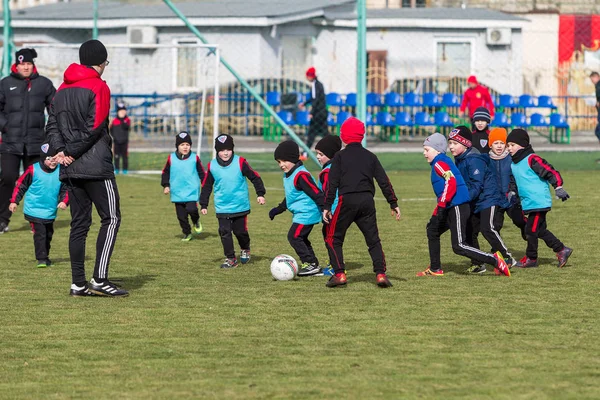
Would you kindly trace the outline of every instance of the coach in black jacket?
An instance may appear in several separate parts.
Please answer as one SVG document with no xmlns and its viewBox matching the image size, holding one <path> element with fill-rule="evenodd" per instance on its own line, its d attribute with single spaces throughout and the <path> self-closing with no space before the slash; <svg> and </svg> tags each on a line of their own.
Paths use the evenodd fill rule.
<svg viewBox="0 0 600 400">
<path fill-rule="evenodd" d="M 34 49 L 20 49 L 16 54 L 15 64 L 11 67 L 11 74 L 0 81 L 0 130 L 2 134 L 0 146 L 1 162 L 0 171 L 0 234 L 7 231 L 11 214 L 8 209 L 10 197 L 19 174 L 19 167 L 23 162 L 23 171 L 39 160 L 40 152 L 40 147 L 44 141 L 45 110 L 49 105 L 55 93 L 55 88 L 50 80 L 38 74 L 33 60 L 38 56 Z"/>
<path fill-rule="evenodd" d="M 307 147 L 311 148 L 317 136 L 323 136 L 329 135 L 327 121 L 328 112 L 326 106 L 326 97 L 323 85 L 318 79 L 316 75 L 316 71 L 314 67 L 310 67 L 306 72 L 306 78 L 311 84 L 311 92 L 305 102 L 300 104 L 302 109 L 306 105 L 311 105 L 310 117 L 310 122 L 307 135 Z M 308 154 L 304 153 L 302 159 L 306 159 Z"/>
<path fill-rule="evenodd" d="M 108 280 L 108 268 L 121 220 L 118 189 L 115 181 L 113 165 L 112 142 L 108 129 L 108 117 L 110 105 L 110 90 L 101 76 L 109 62 L 106 47 L 99 40 L 90 40 L 81 45 L 79 50 L 80 64 L 71 64 L 64 73 L 64 82 L 59 88 L 51 104 L 47 126 L 47 137 L 50 147 L 50 151 L 61 164 L 60 179 L 66 183 L 71 201 L 71 213 L 72 217 L 69 247 L 72 271 L 72 284 L 70 294 L 76 296 L 101 295 L 106 296 L 125 296 L 129 293 L 117 287 Z M 87 285 L 84 265 L 86 239 L 92 220 L 92 202 L 101 218 L 101 224 L 96 245 L 96 259 L 93 277 Z"/>
</svg>

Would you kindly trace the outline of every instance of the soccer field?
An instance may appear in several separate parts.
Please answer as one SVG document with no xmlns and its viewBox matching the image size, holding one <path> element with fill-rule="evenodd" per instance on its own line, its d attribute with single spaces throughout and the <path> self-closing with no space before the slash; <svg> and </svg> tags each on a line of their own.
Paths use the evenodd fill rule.
<svg viewBox="0 0 600 400">
<path fill-rule="evenodd" d="M 547 221 L 550 229 L 575 251 L 566 268 L 558 270 L 553 252 L 540 243 L 540 268 L 513 271 L 512 278 L 465 275 L 468 261 L 451 253 L 449 233 L 442 239 L 445 277 L 416 279 L 415 273 L 428 267 L 425 226 L 435 205 L 426 162 L 418 155 L 382 155 L 386 167 L 406 166 L 388 174 L 401 201 L 402 221 L 394 221 L 381 194 L 377 192 L 379 226 L 393 288 L 385 290 L 377 288 L 364 241 L 356 227 L 351 228 L 345 246 L 349 283 L 347 288 L 327 289 L 325 277 L 305 278 L 290 282 L 273 282 L 269 269 L 270 258 L 281 253 L 295 254 L 285 239 L 292 217 L 288 212 L 270 222 L 267 212 L 284 198 L 280 172 L 262 173 L 267 190 L 267 206 L 254 205 L 248 223 L 252 240 L 252 262 L 231 271 L 218 268 L 223 258 L 212 202 L 209 215 L 203 218 L 204 234 L 184 244 L 172 204 L 162 192 L 159 175 L 118 176 L 123 220 L 111 265 L 110 278 L 131 292 L 128 298 L 69 298 L 70 268 L 68 257 L 69 211 L 59 212 L 51 255 L 55 267 L 36 269 L 32 238 L 20 208 L 12 220 L 10 233 L 0 236 L 0 398 L 223 398 L 368 399 L 372 398 L 507 399 L 597 399 L 600 376 L 600 327 L 598 320 L 600 277 L 596 247 L 599 243 L 597 203 L 600 178 L 593 160 L 597 155 L 543 154 L 563 175 L 571 199 L 564 203 L 556 201 Z M 521 259 L 525 246 L 518 231 L 507 219 L 502 235 L 515 256 Z M 96 214 L 88 242 L 88 277 L 93 267 L 98 219 Z M 310 236 L 322 264 L 328 261 L 319 228 Z M 256 170 L 273 170 L 272 157 L 248 156 Z"/>
</svg>

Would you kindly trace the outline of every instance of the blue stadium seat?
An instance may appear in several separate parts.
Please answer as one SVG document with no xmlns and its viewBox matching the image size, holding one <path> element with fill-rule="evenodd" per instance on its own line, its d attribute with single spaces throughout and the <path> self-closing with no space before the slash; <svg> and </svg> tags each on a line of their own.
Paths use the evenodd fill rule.
<svg viewBox="0 0 600 400">
<path fill-rule="evenodd" d="M 327 106 L 332 106 L 339 107 L 344 105 L 344 104 L 342 100 L 342 96 L 338 93 L 332 92 L 333 93 L 328 93 L 326 96 L 326 102 Z"/>
<path fill-rule="evenodd" d="M 535 104 L 532 96 L 527 94 L 524 94 L 519 97 L 519 107 L 524 108 L 534 108 Z"/>
<path fill-rule="evenodd" d="M 327 122 L 328 126 L 332 127 L 336 126 L 336 121 L 335 117 L 332 113 L 328 113 Z"/>
<path fill-rule="evenodd" d="M 417 126 L 433 126 L 435 125 L 430 114 L 426 112 L 418 112 L 415 114 L 414 121 L 414 125 Z"/>
<path fill-rule="evenodd" d="M 376 114 L 376 124 L 380 126 L 386 127 L 390 127 L 395 126 L 395 124 L 391 114 L 388 112 L 381 111 Z"/>
<path fill-rule="evenodd" d="M 448 113 L 444 111 L 439 111 L 434 114 L 434 124 L 439 127 L 453 127 L 454 123 L 452 122 Z"/>
<path fill-rule="evenodd" d="M 296 114 L 296 124 L 300 126 L 307 126 L 310 124 L 309 113 L 308 111 L 298 111 Z"/>
<path fill-rule="evenodd" d="M 430 107 L 439 107 L 443 105 L 440 101 L 439 97 L 436 93 L 430 92 L 423 94 L 423 100 L 422 102 L 423 106 Z"/>
<path fill-rule="evenodd" d="M 511 126 L 516 127 L 528 127 L 527 119 L 525 115 L 522 113 L 516 112 L 511 115 Z"/>
<path fill-rule="evenodd" d="M 413 122 L 411 116 L 408 112 L 397 112 L 395 116 L 395 124 L 398 126 L 406 126 L 410 127 L 413 126 Z"/>
<path fill-rule="evenodd" d="M 529 125 L 533 127 L 549 127 L 550 125 L 542 115 L 538 113 L 535 113 L 530 116 L 530 123 Z"/>
<path fill-rule="evenodd" d="M 336 124 L 339 126 L 341 126 L 346 120 L 352 116 L 350 112 L 342 111 L 340 111 L 336 116 Z"/>
<path fill-rule="evenodd" d="M 346 106 L 352 107 L 356 107 L 357 103 L 357 97 L 356 93 L 350 93 L 346 95 L 346 97 L 345 102 Z"/>
<path fill-rule="evenodd" d="M 385 95 L 385 105 L 389 107 L 398 107 L 402 106 L 402 98 L 399 93 L 391 92 Z"/>
<path fill-rule="evenodd" d="M 507 108 L 513 108 L 517 106 L 512 95 L 503 94 L 505 95 L 499 95 L 499 102 L 498 106 L 500 107 Z"/>
<path fill-rule="evenodd" d="M 367 113 L 366 118 L 366 126 L 375 126 L 376 124 L 371 113 Z"/>
<path fill-rule="evenodd" d="M 442 98 L 442 102 L 443 106 L 448 107 L 460 107 L 461 102 L 459 98 L 456 94 L 452 93 L 445 93 Z"/>
<path fill-rule="evenodd" d="M 371 93 L 367 93 L 366 100 L 366 105 L 369 107 L 378 107 L 383 105 L 382 99 L 380 94 L 369 92 Z"/>
<path fill-rule="evenodd" d="M 404 97 L 403 101 L 405 106 L 413 107 L 417 107 L 422 105 L 420 101 L 419 97 L 416 93 L 410 92 L 404 94 Z"/>
<path fill-rule="evenodd" d="M 289 111 L 280 111 L 276 114 L 288 125 L 294 125 L 294 121 L 293 114 Z"/>
<path fill-rule="evenodd" d="M 558 108 L 554 105 L 551 97 L 546 95 L 543 95 L 538 97 L 538 103 L 537 107 L 542 108 L 546 108 L 554 109 Z"/>
<path fill-rule="evenodd" d="M 505 113 L 501 112 L 496 112 L 494 118 L 490 126 L 497 127 L 507 128 L 511 126 L 508 117 Z"/>
<path fill-rule="evenodd" d="M 281 93 L 272 91 L 273 92 L 267 92 L 266 97 L 266 101 L 268 105 L 273 106 L 279 106 L 281 103 Z"/>
<path fill-rule="evenodd" d="M 563 116 L 561 114 L 555 113 L 550 115 L 550 126 L 557 128 L 562 128 L 567 129 L 570 127 Z"/>
</svg>

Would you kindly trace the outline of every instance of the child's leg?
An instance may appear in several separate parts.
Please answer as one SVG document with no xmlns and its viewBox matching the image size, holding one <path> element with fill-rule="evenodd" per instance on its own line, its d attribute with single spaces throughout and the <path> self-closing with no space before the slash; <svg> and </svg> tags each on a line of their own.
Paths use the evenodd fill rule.
<svg viewBox="0 0 600 400">
<path fill-rule="evenodd" d="M 309 236 L 313 229 L 314 225 L 307 225 L 306 228 L 306 233 L 302 235 L 301 235 L 308 251 L 311 255 L 311 257 L 314 261 L 310 262 L 319 265 L 319 262 L 317 257 L 312 246 L 312 244 L 309 239 Z"/>
<path fill-rule="evenodd" d="M 178 220 L 181 228 L 184 235 L 190 235 L 191 233 L 191 227 L 188 221 L 188 213 L 186 209 L 186 203 L 174 203 L 177 217 Z"/>
<path fill-rule="evenodd" d="M 529 213 L 525 230 L 527 241 L 526 255 L 529 259 L 533 260 L 537 260 L 538 254 L 538 235 L 539 231 L 538 227 L 540 216 L 540 212 L 534 213 Z"/>
<path fill-rule="evenodd" d="M 538 238 L 542 239 L 548 247 L 552 249 L 555 253 L 560 251 L 564 248 L 564 244 L 551 232 L 547 229 L 547 225 L 546 218 L 547 212 L 540 212 L 539 215 L 540 215 L 537 227 L 538 234 Z"/>
<path fill-rule="evenodd" d="M 36 260 L 41 261 L 45 261 L 48 256 L 47 248 L 46 225 L 38 222 L 34 222 L 34 235 L 33 235 L 35 254 Z"/>
<path fill-rule="evenodd" d="M 385 273 L 386 269 L 386 262 L 379 235 L 378 230 L 374 200 L 370 194 L 362 195 L 361 194 L 362 200 L 359 211 L 355 219 L 356 224 L 364 236 L 373 265 L 373 271 L 378 274 Z"/>
<path fill-rule="evenodd" d="M 467 203 L 450 208 L 448 216 L 448 225 L 451 232 L 451 240 L 453 251 L 459 255 L 470 258 L 475 265 L 481 265 L 485 263 L 495 266 L 497 263 L 496 259 L 490 254 L 468 245 L 464 234 L 467 230 L 468 222 L 468 216 L 470 212 L 470 207 Z"/>
<path fill-rule="evenodd" d="M 512 259 L 512 255 L 510 254 L 499 233 L 499 230 L 495 227 L 500 226 L 501 228 L 503 218 L 502 213 L 498 211 L 496 206 L 492 206 L 492 207 L 482 210 L 480 214 L 481 233 L 491 246 L 493 253 L 500 251 L 503 257 Z"/>
<path fill-rule="evenodd" d="M 195 226 L 198 222 L 200 217 L 199 216 L 198 206 L 197 202 L 188 202 L 186 203 L 185 204 L 185 208 L 187 213 L 190 217 L 192 221 L 192 222 Z M 187 222 L 187 218 L 186 216 L 186 220 Z"/>
<path fill-rule="evenodd" d="M 527 224 L 527 219 L 522 210 L 520 204 L 517 204 L 507 210 L 507 214 L 511 219 L 514 225 L 520 229 L 522 238 L 526 241 L 525 228 Z"/>
<path fill-rule="evenodd" d="M 235 258 L 235 251 L 233 242 L 232 231 L 232 220 L 227 218 L 218 218 L 219 226 L 218 230 L 221 240 L 223 246 L 224 252 L 225 257 L 231 259 Z"/>
<path fill-rule="evenodd" d="M 49 256 L 51 247 L 51 243 L 54 231 L 53 224 L 53 222 L 49 222 L 51 223 L 45 224 L 46 232 L 46 249 L 47 259 Z"/>
<path fill-rule="evenodd" d="M 128 143 L 123 145 L 122 161 L 123 165 L 123 170 L 126 171 L 128 170 Z"/>
<path fill-rule="evenodd" d="M 480 218 L 480 214 L 471 213 L 468 217 L 467 221 L 466 232 L 466 236 L 464 238 L 468 246 L 473 247 L 471 248 L 479 249 L 478 236 L 480 229 L 481 222 Z M 480 265 L 475 259 L 471 259 L 471 265 Z"/>
<path fill-rule="evenodd" d="M 237 239 L 240 247 L 243 250 L 250 250 L 250 239 L 248 231 L 247 220 L 247 215 L 245 216 L 236 218 L 232 220 L 232 226 L 233 232 Z"/>
<path fill-rule="evenodd" d="M 432 271 L 436 271 L 441 269 L 441 252 L 440 237 L 444 232 L 448 230 L 448 217 L 446 217 L 446 222 L 442 224 L 439 220 L 437 216 L 432 216 L 426 227 L 428 242 L 429 251 L 430 257 L 430 264 L 429 266 Z"/>
<path fill-rule="evenodd" d="M 293 223 L 288 233 L 288 240 L 290 244 L 293 248 L 300 259 L 301 263 L 312 263 L 317 262 L 314 252 L 311 247 L 310 250 L 306 243 L 305 239 L 312 230 L 313 225 L 306 225 L 295 223 Z"/>
<path fill-rule="evenodd" d="M 356 215 L 357 209 L 354 205 L 348 203 L 345 196 L 340 196 L 338 205 L 327 229 L 326 245 L 328 250 L 329 260 L 336 274 L 345 272 L 345 265 L 343 257 L 343 246 L 345 235 L 347 230 L 354 220 Z"/>
<path fill-rule="evenodd" d="M 120 170 L 121 158 L 121 152 L 120 145 L 116 144 L 114 146 L 114 166 L 116 171 L 118 171 Z"/>
</svg>

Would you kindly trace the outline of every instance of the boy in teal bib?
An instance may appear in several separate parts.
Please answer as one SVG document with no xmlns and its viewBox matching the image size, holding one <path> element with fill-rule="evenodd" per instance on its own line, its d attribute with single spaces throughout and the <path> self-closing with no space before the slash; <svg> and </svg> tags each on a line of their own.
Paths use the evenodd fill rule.
<svg viewBox="0 0 600 400">
<path fill-rule="evenodd" d="M 565 266 L 573 250 L 567 247 L 547 229 L 546 215 L 552 208 L 552 198 L 548 183 L 554 187 L 556 196 L 564 202 L 570 197 L 562 187 L 563 181 L 559 172 L 545 160 L 535 154 L 531 146 L 528 133 L 522 129 L 513 129 L 507 137 L 508 148 L 512 159 L 511 169 L 516 183 L 516 190 L 510 190 L 518 193 L 523 211 L 527 216 L 525 231 L 527 243 L 526 255 L 516 266 L 524 268 L 537 267 L 538 247 L 538 240 L 542 239 L 556 254 L 559 268 Z"/>
<path fill-rule="evenodd" d="M 288 240 L 300 259 L 302 267 L 298 273 L 298 277 L 320 275 L 322 271 L 310 241 L 309 236 L 314 226 L 321 222 L 321 211 L 323 207 L 323 193 L 318 187 L 314 179 L 299 159 L 300 155 L 298 145 L 292 139 L 279 144 L 274 153 L 274 157 L 284 173 L 283 181 L 285 192 L 285 198 L 278 206 L 270 210 L 269 216 L 272 221 L 278 215 L 288 210 L 293 214 L 292 225 L 288 233 Z"/>
<path fill-rule="evenodd" d="M 34 245 L 38 268 L 43 268 L 52 265 L 49 257 L 51 242 L 54 231 L 53 223 L 57 215 L 57 208 L 66 209 L 68 204 L 67 186 L 59 181 L 59 170 L 57 162 L 51 158 L 47 157 L 32 165 L 21 175 L 16 183 L 10 202 L 9 210 L 14 213 L 20 201 L 25 197 L 24 204 L 24 218 L 31 223 L 34 234 Z"/>
<path fill-rule="evenodd" d="M 197 235 L 202 232 L 202 226 L 199 218 L 198 205 L 201 183 L 206 175 L 198 154 L 191 151 L 192 139 L 188 132 L 181 132 L 176 137 L 176 145 L 177 151 L 170 155 L 162 172 L 161 185 L 164 187 L 163 194 L 170 194 L 171 202 L 175 203 L 176 214 L 183 233 L 182 241 L 186 242 L 192 240 L 191 227 L 188 221 L 188 217 L 191 218 L 194 227 L 194 231 Z"/>
<path fill-rule="evenodd" d="M 264 205 L 266 191 L 262 180 L 259 174 L 253 170 L 245 159 L 234 154 L 234 144 L 233 139 L 230 135 L 222 134 L 215 139 L 215 148 L 218 156 L 209 163 L 203 183 L 200 197 L 201 213 L 206 216 L 211 193 L 214 186 L 214 205 L 219 224 L 219 233 L 226 258 L 220 268 L 234 268 L 238 266 L 233 240 L 232 233 L 235 235 L 241 248 L 240 261 L 244 264 L 250 261 L 250 239 L 248 231 L 247 217 L 250 212 L 249 192 L 246 178 L 253 183 L 257 196 L 257 201 L 260 205 Z"/>
</svg>

